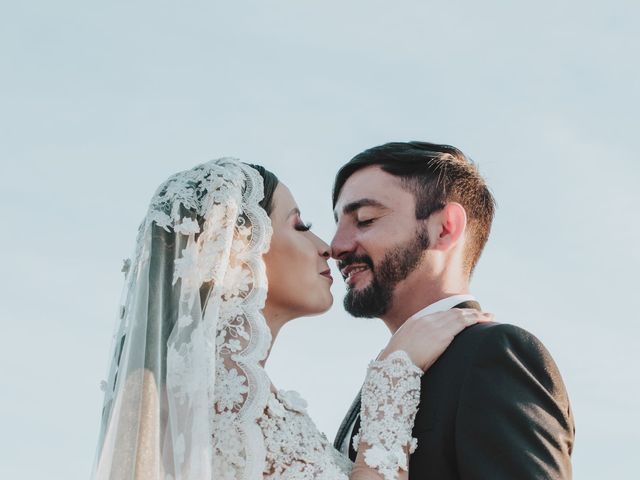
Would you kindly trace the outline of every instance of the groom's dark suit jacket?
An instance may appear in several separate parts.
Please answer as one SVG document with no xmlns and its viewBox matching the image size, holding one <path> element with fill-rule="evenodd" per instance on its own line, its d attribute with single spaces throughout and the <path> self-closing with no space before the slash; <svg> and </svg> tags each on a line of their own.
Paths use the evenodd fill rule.
<svg viewBox="0 0 640 480">
<path fill-rule="evenodd" d="M 484 323 L 472 326 L 459 333 L 447 350 L 422 377 L 420 403 L 413 430 L 418 446 L 410 458 L 409 478 L 437 480 L 460 479 L 495 480 L 570 479 L 572 474 L 570 459 L 574 438 L 574 424 L 566 390 L 557 367 L 548 352 L 538 339 L 523 329 L 508 324 Z M 355 417 L 354 435 L 359 431 L 359 394 L 338 432 L 334 446 L 339 449 Z M 455 308 L 481 308 L 476 302 L 465 302 Z M 350 438 L 349 456 L 354 460 L 356 455 Z"/>
</svg>

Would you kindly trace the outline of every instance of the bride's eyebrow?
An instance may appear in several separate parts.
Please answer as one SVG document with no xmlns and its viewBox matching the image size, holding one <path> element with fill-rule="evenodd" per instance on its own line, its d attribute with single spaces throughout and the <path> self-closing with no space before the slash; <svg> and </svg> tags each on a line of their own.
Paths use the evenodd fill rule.
<svg viewBox="0 0 640 480">
<path fill-rule="evenodd" d="M 286 218 L 287 219 L 289 219 L 291 216 L 296 215 L 301 216 L 301 213 L 298 207 L 294 207 L 288 214 Z"/>
</svg>

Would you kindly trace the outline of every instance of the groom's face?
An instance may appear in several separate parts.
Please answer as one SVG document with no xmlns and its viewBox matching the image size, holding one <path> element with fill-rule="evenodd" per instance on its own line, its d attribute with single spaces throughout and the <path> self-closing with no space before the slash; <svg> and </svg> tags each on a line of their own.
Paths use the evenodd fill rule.
<svg viewBox="0 0 640 480">
<path fill-rule="evenodd" d="M 415 218 L 415 199 L 413 194 L 402 187 L 400 179 L 383 171 L 380 167 L 370 166 L 357 171 L 348 178 L 340 192 L 334 212 L 338 228 L 330 246 L 347 285 L 347 294 L 344 301 L 345 309 L 354 316 L 367 317 L 380 317 L 388 311 L 392 304 L 395 287 L 412 273 L 421 262 L 424 253 L 429 243 L 425 223 Z"/>
</svg>

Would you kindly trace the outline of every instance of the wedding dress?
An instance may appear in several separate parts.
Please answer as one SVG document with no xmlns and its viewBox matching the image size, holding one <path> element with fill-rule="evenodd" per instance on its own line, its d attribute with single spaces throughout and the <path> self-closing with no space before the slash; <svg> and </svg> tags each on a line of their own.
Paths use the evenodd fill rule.
<svg viewBox="0 0 640 480">
<path fill-rule="evenodd" d="M 407 470 L 406 455 L 403 447 L 408 444 L 411 452 L 415 449 L 415 440 L 410 436 L 419 395 L 421 370 L 414 366 L 405 354 L 392 355 L 387 361 L 372 362 L 362 392 L 363 405 L 362 432 L 356 439 L 355 448 L 358 449 L 358 441 L 363 435 L 372 446 L 366 453 L 368 465 L 374 467 L 387 479 L 395 479 L 398 468 Z M 258 421 L 262 429 L 267 450 L 264 479 L 347 480 L 353 463 L 330 444 L 324 434 L 320 433 L 306 412 L 306 402 L 294 391 L 280 391 L 271 394 L 265 412 Z M 385 415 L 389 415 L 386 422 L 382 421 Z"/>
<path fill-rule="evenodd" d="M 266 358 L 272 337 L 262 314 L 267 292 L 267 280 L 262 255 L 267 251 L 272 232 L 270 220 L 259 204 L 263 196 L 262 179 L 256 170 L 234 159 L 222 158 L 173 175 L 158 188 L 139 229 L 134 256 L 123 268 L 126 278 L 113 344 L 110 370 L 102 386 L 105 393 L 101 428 L 93 473 L 93 479 L 128 480 L 277 479 L 348 480 L 352 462 L 335 450 L 305 412 L 306 403 L 294 392 L 274 391 L 261 363 Z M 400 351 L 369 364 L 362 391 L 361 429 L 353 448 L 365 445 L 364 463 L 387 480 L 395 479 L 400 468 L 407 470 L 407 457 L 416 447 L 411 431 L 419 399 L 421 370 L 413 364 L 406 353 Z"/>
</svg>

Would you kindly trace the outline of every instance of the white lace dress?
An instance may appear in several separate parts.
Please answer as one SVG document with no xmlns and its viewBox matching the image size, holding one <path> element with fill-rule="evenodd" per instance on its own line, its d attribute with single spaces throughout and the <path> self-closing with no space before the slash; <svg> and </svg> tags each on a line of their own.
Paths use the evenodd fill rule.
<svg viewBox="0 0 640 480">
<path fill-rule="evenodd" d="M 420 378 L 423 372 L 413 364 L 405 352 L 396 352 L 384 360 L 371 362 L 362 390 L 361 430 L 353 443 L 357 451 L 358 442 L 363 441 L 368 447 L 364 454 L 365 463 L 388 480 L 396 479 L 399 470 L 407 470 L 407 455 L 415 450 L 416 442 L 411 435 L 420 394 Z M 320 432 L 306 412 L 307 404 L 296 391 L 281 391 L 270 395 L 264 414 L 258 421 L 264 436 L 267 455 L 264 473 L 264 479 L 329 480 L 348 480 L 353 463 L 334 448 L 324 435 Z"/>
<path fill-rule="evenodd" d="M 265 414 L 258 421 L 264 435 L 267 454 L 264 476 L 265 479 L 334 480 L 347 480 L 352 467 L 352 462 L 333 447 L 324 434 L 320 432 L 306 412 L 306 403 L 296 391 L 280 391 L 271 394 Z"/>
</svg>

